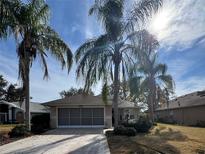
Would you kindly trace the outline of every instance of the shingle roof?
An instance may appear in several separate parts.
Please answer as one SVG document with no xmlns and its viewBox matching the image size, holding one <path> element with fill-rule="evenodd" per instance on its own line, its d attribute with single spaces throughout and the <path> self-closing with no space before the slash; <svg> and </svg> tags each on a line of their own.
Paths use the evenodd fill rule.
<svg viewBox="0 0 205 154">
<path fill-rule="evenodd" d="M 67 97 L 60 99 L 55 100 L 43 103 L 43 105 L 51 106 L 55 106 L 70 105 L 89 105 L 100 106 L 104 106 L 105 104 L 101 98 L 102 97 L 97 96 L 87 95 L 74 95 L 76 96 Z M 113 102 L 108 101 L 107 105 L 111 105 L 112 103 Z"/>
<path fill-rule="evenodd" d="M 169 104 L 169 109 L 181 108 L 188 107 L 198 106 L 205 105 L 205 91 L 199 91 L 185 95 L 179 97 L 175 99 L 170 101 Z M 164 110 L 168 109 L 167 105 L 165 104 L 162 105 L 162 106 L 157 109 L 158 110 Z"/>
<path fill-rule="evenodd" d="M 131 101 L 124 100 L 119 97 L 118 102 L 119 100 L 118 104 L 118 108 L 139 108 L 139 106 L 138 106 L 133 102 L 129 102 Z M 112 96 L 108 96 L 108 100 L 110 100 L 112 102 L 113 97 Z"/>
<path fill-rule="evenodd" d="M 97 105 L 104 106 L 105 104 L 102 99 L 101 95 L 96 96 L 90 95 L 76 95 L 74 96 L 68 97 L 47 102 L 43 103 L 43 105 L 51 106 L 55 106 L 70 105 L 94 105 L 99 106 Z M 120 99 L 119 98 L 119 103 L 118 107 L 121 108 L 137 108 L 137 106 L 132 102 L 127 101 Z M 112 105 L 112 97 L 108 97 L 108 101 L 106 105 Z"/>
<path fill-rule="evenodd" d="M 33 113 L 47 113 L 51 112 L 49 111 L 49 107 L 45 106 L 40 103 L 34 102 L 30 102 L 30 112 Z M 19 102 L 11 102 L 21 108 L 23 110 L 25 110 L 25 103 L 21 103 L 23 104 L 21 106 Z"/>
<path fill-rule="evenodd" d="M 21 107 L 20 107 L 14 103 L 9 102 L 2 100 L 0 100 L 0 104 L 4 104 L 9 106 L 12 107 L 21 109 Z"/>
</svg>

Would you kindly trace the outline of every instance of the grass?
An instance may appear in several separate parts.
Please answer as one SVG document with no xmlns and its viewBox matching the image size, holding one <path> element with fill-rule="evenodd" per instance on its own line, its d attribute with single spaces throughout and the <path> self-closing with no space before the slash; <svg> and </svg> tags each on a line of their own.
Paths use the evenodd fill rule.
<svg viewBox="0 0 205 154">
<path fill-rule="evenodd" d="M 0 127 L 0 135 L 4 135 L 8 134 L 11 130 L 12 129 L 17 125 L 15 124 L 1 124 Z"/>
<path fill-rule="evenodd" d="M 0 146 L 4 144 L 5 144 L 15 141 L 19 139 L 21 139 L 21 137 L 19 138 L 10 138 L 8 135 L 8 133 L 18 124 L 0 124 Z"/>
<path fill-rule="evenodd" d="M 108 137 L 108 141 L 110 149 L 112 154 L 125 153 L 123 154 L 140 153 L 150 153 L 154 154 L 161 153 L 176 154 L 183 153 L 188 154 L 192 153 L 205 154 L 205 128 L 201 128 L 191 127 L 172 125 L 164 124 L 159 124 L 156 126 L 151 130 L 149 134 L 140 134 L 134 137 L 118 136 L 112 136 Z"/>
</svg>

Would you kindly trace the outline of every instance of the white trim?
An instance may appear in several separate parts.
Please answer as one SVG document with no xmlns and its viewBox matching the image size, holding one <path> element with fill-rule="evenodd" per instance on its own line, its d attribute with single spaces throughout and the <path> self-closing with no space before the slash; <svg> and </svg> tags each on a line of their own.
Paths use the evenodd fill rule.
<svg viewBox="0 0 205 154">
<path fill-rule="evenodd" d="M 57 128 L 101 128 L 105 127 L 106 119 L 106 117 L 105 113 L 106 114 L 105 110 L 105 106 L 96 106 L 98 107 L 94 106 L 70 106 L 68 107 L 56 107 L 56 124 Z M 58 109 L 60 108 L 78 108 L 80 109 L 80 113 L 81 113 L 81 109 L 84 108 L 103 108 L 104 112 L 104 125 L 58 125 Z"/>
</svg>

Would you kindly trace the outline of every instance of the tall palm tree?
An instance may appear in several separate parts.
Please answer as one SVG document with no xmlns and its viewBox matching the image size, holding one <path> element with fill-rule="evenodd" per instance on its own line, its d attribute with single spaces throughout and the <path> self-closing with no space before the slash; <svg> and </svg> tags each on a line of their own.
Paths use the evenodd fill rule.
<svg viewBox="0 0 205 154">
<path fill-rule="evenodd" d="M 157 90 L 158 88 L 163 89 L 168 89 L 169 91 L 173 91 L 174 87 L 174 82 L 171 75 L 167 74 L 167 65 L 165 64 L 157 63 L 156 56 L 156 54 L 152 55 L 147 56 L 147 59 L 146 63 L 142 64 L 138 69 L 140 73 L 143 73 L 143 80 L 141 84 L 143 90 L 148 93 L 148 102 L 150 117 L 151 120 L 154 121 L 154 110 L 157 105 Z"/>
<path fill-rule="evenodd" d="M 102 24 L 105 30 L 105 34 L 102 35 L 97 38 L 94 38 L 87 41 L 77 49 L 76 54 L 76 60 L 79 64 L 77 70 L 77 77 L 83 76 L 85 80 L 85 89 L 89 89 L 92 85 L 97 83 L 97 81 L 101 80 L 105 80 L 105 83 L 109 79 L 113 80 L 114 90 L 113 102 L 114 110 L 114 127 L 118 127 L 118 99 L 119 91 L 120 75 L 124 80 L 126 77 L 126 72 L 128 72 L 129 67 L 135 60 L 137 53 L 136 47 L 130 43 L 132 38 L 138 34 L 133 27 L 133 21 L 138 22 L 143 21 L 161 6 L 161 0 L 144 0 L 136 4 L 131 14 L 130 18 L 126 18 L 124 14 L 124 8 L 125 4 L 124 0 L 95 0 L 94 4 L 89 11 L 89 15 L 96 14 L 98 19 Z M 133 30 L 131 33 L 127 33 L 127 29 L 131 29 L 129 27 Z"/>
<path fill-rule="evenodd" d="M 49 8 L 47 4 L 46 4 L 44 0 L 32 0 L 27 3 L 22 3 L 20 9 L 15 13 L 15 17 L 17 22 L 13 28 L 17 41 L 17 52 L 19 59 L 19 76 L 22 80 L 25 93 L 25 105 L 26 111 L 25 115 L 26 123 L 27 128 L 30 130 L 30 95 L 29 88 L 30 90 L 29 83 L 29 75 L 32 64 L 36 57 L 38 57 L 42 63 L 43 68 L 44 72 L 44 78 L 48 77 L 48 70 L 46 61 L 47 53 L 49 53 L 60 62 L 63 69 L 67 65 L 68 71 L 70 70 L 72 62 L 72 53 L 67 44 L 63 42 L 60 38 L 58 34 L 48 25 L 48 20 Z"/>
</svg>

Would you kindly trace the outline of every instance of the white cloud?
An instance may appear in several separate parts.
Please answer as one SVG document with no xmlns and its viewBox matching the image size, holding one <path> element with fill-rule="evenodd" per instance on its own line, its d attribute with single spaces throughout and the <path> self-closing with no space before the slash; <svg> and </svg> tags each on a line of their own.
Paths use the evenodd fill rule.
<svg viewBox="0 0 205 154">
<path fill-rule="evenodd" d="M 193 44 L 196 39 L 200 37 L 205 35 L 205 27 L 204 29 L 205 21 L 205 14 L 204 16 L 205 8 L 205 1 L 203 0 L 185 0 L 181 1 L 177 0 L 166 0 L 163 6 L 159 12 L 152 18 L 150 25 L 148 25 L 148 29 L 151 33 L 155 34 L 163 46 L 169 46 L 178 45 L 180 48 L 185 49 L 183 48 L 188 48 Z"/>
</svg>

